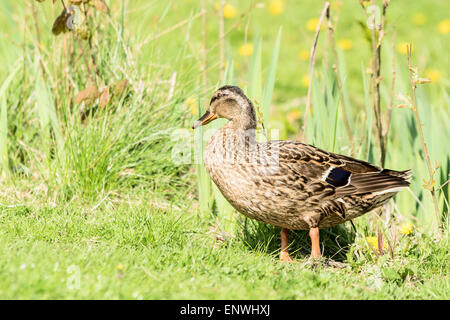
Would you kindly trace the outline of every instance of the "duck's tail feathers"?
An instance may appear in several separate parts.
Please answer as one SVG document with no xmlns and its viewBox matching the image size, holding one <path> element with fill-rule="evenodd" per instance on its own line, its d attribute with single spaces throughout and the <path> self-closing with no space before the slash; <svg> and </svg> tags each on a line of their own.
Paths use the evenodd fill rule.
<svg viewBox="0 0 450 320">
<path fill-rule="evenodd" d="M 411 179 L 411 170 L 403 171 L 397 171 L 386 169 L 381 170 L 383 171 L 375 172 L 354 174 L 350 177 L 350 181 L 348 185 L 336 189 L 337 194 L 359 194 L 370 193 L 374 195 L 377 195 L 389 193 L 395 193 L 408 187 Z"/>
<path fill-rule="evenodd" d="M 411 181 L 412 174 L 412 170 L 398 171 L 386 169 L 384 169 L 380 172 L 382 173 L 397 177 L 401 178 L 406 182 L 409 184 Z"/>
</svg>

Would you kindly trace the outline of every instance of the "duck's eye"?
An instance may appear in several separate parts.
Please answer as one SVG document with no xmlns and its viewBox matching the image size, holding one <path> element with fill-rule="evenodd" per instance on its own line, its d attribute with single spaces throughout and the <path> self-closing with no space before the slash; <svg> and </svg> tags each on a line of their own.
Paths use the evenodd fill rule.
<svg viewBox="0 0 450 320">
<path fill-rule="evenodd" d="M 212 105 L 212 103 L 218 99 L 218 96 L 213 96 L 210 102 L 210 105 Z"/>
<path fill-rule="evenodd" d="M 210 105 L 215 101 L 220 98 L 228 95 L 229 94 L 221 93 L 215 93 L 217 94 L 213 96 L 210 102 Z"/>
</svg>

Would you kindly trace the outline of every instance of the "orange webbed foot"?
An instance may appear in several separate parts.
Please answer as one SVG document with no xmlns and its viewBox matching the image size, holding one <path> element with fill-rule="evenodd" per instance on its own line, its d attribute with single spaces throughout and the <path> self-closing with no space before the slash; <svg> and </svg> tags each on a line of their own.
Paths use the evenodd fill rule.
<svg viewBox="0 0 450 320">
<path fill-rule="evenodd" d="M 281 251 L 280 254 L 280 262 L 286 262 L 291 263 L 295 262 L 290 256 L 288 252 L 286 251 Z"/>
</svg>

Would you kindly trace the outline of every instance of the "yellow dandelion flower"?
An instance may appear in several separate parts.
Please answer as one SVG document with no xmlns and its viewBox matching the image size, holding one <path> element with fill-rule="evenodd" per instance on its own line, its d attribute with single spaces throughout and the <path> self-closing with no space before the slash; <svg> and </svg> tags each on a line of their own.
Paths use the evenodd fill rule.
<svg viewBox="0 0 450 320">
<path fill-rule="evenodd" d="M 310 54 L 308 50 L 306 50 L 302 49 L 302 51 L 301 49 L 298 55 L 298 58 L 303 61 L 305 61 L 309 59 Z"/>
<path fill-rule="evenodd" d="M 371 236 L 373 237 L 366 237 L 366 240 L 369 245 L 373 248 L 377 248 L 378 246 L 378 239 L 379 238 Z"/>
<path fill-rule="evenodd" d="M 370 236 L 372 237 L 366 237 L 366 240 L 370 247 L 371 247 L 376 250 L 378 249 L 378 237 L 374 236 Z M 387 246 L 386 241 L 383 241 L 383 249 L 387 249 Z"/>
<path fill-rule="evenodd" d="M 282 0 L 271 0 L 269 3 L 267 8 L 270 14 L 274 16 L 278 16 L 279 15 L 283 12 L 284 8 L 284 4 Z"/>
<path fill-rule="evenodd" d="M 197 99 L 194 98 L 194 97 L 190 97 L 186 99 L 184 103 L 187 108 L 189 109 L 192 115 L 197 115 L 198 111 L 197 106 Z"/>
<path fill-rule="evenodd" d="M 313 18 L 308 20 L 306 26 L 307 30 L 311 31 L 315 31 L 319 22 L 319 19 L 317 18 Z M 323 23 L 321 26 L 321 30 L 323 27 Z"/>
<path fill-rule="evenodd" d="M 397 51 L 402 54 L 406 55 L 407 54 L 408 46 L 411 46 L 411 51 L 413 51 L 412 48 L 411 44 L 407 42 L 402 42 L 397 45 Z"/>
<path fill-rule="evenodd" d="M 400 233 L 405 235 L 409 235 L 413 233 L 414 226 L 413 225 L 411 222 L 407 222 L 407 223 L 402 224 L 401 228 Z"/>
<path fill-rule="evenodd" d="M 224 18 L 229 19 L 230 19 L 234 18 L 237 14 L 237 9 L 233 6 L 227 3 L 224 5 L 223 12 Z"/>
<path fill-rule="evenodd" d="M 447 19 L 440 22 L 437 27 L 439 33 L 445 35 L 450 33 L 450 19 Z"/>
<path fill-rule="evenodd" d="M 287 114 L 287 118 L 288 122 L 292 124 L 293 123 L 297 120 L 300 119 L 301 115 L 301 114 L 300 110 L 296 109 L 291 111 Z"/>
<path fill-rule="evenodd" d="M 427 20 L 426 16 L 422 13 L 416 13 L 412 16 L 412 20 L 413 24 L 420 26 L 424 25 L 425 24 Z"/>
<path fill-rule="evenodd" d="M 430 79 L 433 82 L 437 82 L 441 79 L 443 74 L 442 73 L 440 70 L 432 69 L 428 69 L 425 71 L 426 77 L 426 78 Z"/>
<path fill-rule="evenodd" d="M 337 43 L 340 48 L 345 51 L 349 50 L 353 48 L 353 44 L 352 40 L 348 39 L 342 39 L 337 41 L 339 42 Z"/>
<path fill-rule="evenodd" d="M 301 79 L 301 83 L 302 87 L 308 88 L 310 83 L 310 77 L 307 73 L 305 76 L 304 74 L 302 78 Z"/>
<path fill-rule="evenodd" d="M 223 11 L 224 18 L 229 19 L 230 19 L 234 18 L 237 14 L 237 10 L 235 7 L 228 3 L 227 2 L 224 6 Z M 214 6 L 217 12 L 221 11 L 220 10 L 220 3 L 216 3 Z"/>
<path fill-rule="evenodd" d="M 241 56 L 245 56 L 247 57 L 252 55 L 254 49 L 252 44 L 247 43 L 247 44 L 242 45 L 239 49 L 239 53 Z"/>
<path fill-rule="evenodd" d="M 370 0 L 363 0 L 362 3 L 363 6 L 365 7 L 371 4 Z"/>
<path fill-rule="evenodd" d="M 123 270 L 123 265 L 122 264 L 118 264 L 117 267 L 117 269 L 119 272 Z"/>
</svg>

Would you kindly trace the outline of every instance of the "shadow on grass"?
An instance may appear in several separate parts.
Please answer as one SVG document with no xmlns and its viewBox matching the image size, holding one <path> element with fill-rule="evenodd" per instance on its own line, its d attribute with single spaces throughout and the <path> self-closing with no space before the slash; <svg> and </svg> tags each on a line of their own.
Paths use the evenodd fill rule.
<svg viewBox="0 0 450 320">
<path fill-rule="evenodd" d="M 250 250 L 254 250 L 277 256 L 279 255 L 281 243 L 280 234 L 281 229 L 277 227 L 244 217 L 239 220 L 238 235 L 240 239 Z M 346 229 L 342 224 L 332 228 L 320 229 L 320 243 L 322 254 L 326 257 L 339 262 L 344 262 L 347 258 L 347 253 L 355 239 L 355 233 Z M 302 230 L 291 230 L 289 237 L 290 242 L 289 247 L 290 255 L 295 259 L 301 259 L 309 257 L 310 254 L 311 244 L 308 231 Z"/>
</svg>

